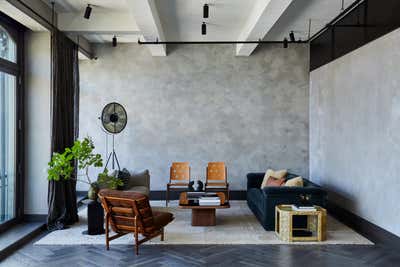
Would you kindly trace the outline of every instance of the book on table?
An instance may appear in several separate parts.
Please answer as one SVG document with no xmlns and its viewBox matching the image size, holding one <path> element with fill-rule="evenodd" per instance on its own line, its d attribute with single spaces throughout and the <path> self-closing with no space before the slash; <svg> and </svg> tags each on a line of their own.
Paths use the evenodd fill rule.
<svg viewBox="0 0 400 267">
<path fill-rule="evenodd" d="M 316 211 L 317 209 L 312 205 L 292 205 L 292 210 L 297 211 Z"/>
<path fill-rule="evenodd" d="M 218 197 L 212 197 L 206 196 L 208 197 L 203 196 L 205 197 L 200 197 L 199 200 L 199 205 L 204 206 L 211 206 L 220 205 L 220 198 Z"/>
</svg>

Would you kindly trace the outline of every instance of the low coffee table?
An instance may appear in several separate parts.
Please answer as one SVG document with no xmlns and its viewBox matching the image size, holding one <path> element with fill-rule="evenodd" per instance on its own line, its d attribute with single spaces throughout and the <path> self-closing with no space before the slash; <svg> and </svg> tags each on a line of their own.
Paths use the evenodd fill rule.
<svg viewBox="0 0 400 267">
<path fill-rule="evenodd" d="M 225 192 L 214 192 L 220 197 L 221 201 L 221 205 L 209 206 L 201 206 L 193 201 L 188 199 L 187 192 L 180 193 L 179 207 L 183 209 L 192 209 L 192 215 L 191 226 L 216 226 L 216 209 L 225 209 L 230 208 L 229 202 L 225 200 Z"/>
</svg>

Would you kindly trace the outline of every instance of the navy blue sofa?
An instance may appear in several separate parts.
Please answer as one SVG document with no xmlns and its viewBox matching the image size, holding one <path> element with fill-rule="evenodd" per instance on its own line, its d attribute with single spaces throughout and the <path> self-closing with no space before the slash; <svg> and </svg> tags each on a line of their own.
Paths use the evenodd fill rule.
<svg viewBox="0 0 400 267">
<path fill-rule="evenodd" d="M 295 204 L 300 205 L 306 203 L 325 207 L 327 199 L 327 192 L 317 185 L 308 180 L 303 178 L 304 182 L 304 187 L 288 187 L 284 186 L 276 187 L 266 187 L 260 189 L 265 173 L 247 173 L 247 202 L 249 207 L 263 226 L 265 230 L 270 231 L 275 230 L 275 206 L 281 204 Z M 286 178 L 288 180 L 298 176 L 289 172 Z"/>
</svg>

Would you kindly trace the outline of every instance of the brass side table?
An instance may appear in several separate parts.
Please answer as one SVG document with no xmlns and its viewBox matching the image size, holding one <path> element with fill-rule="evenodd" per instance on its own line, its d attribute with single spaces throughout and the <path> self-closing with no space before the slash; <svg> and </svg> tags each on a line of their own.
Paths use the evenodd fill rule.
<svg viewBox="0 0 400 267">
<path fill-rule="evenodd" d="M 286 242 L 305 241 L 322 241 L 326 240 L 326 228 L 327 214 L 326 209 L 315 205 L 316 211 L 296 211 L 292 209 L 292 205 L 277 205 L 275 208 L 275 231 L 281 240 Z M 293 228 L 293 217 L 300 215 L 307 216 L 307 228 Z M 293 233 L 294 230 L 306 230 L 312 232 L 312 236 L 294 236 Z"/>
</svg>

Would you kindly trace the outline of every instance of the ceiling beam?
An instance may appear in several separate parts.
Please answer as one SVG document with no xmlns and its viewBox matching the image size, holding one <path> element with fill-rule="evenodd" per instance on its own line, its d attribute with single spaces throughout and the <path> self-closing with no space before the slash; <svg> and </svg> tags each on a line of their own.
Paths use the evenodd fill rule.
<svg viewBox="0 0 400 267">
<path fill-rule="evenodd" d="M 281 16 L 288 7 L 294 0 L 258 0 L 255 5 L 252 12 L 249 17 L 242 32 L 238 38 L 238 40 L 256 40 L 264 38 Z M 236 47 L 236 56 L 249 56 L 259 44 L 237 44 Z"/>
<path fill-rule="evenodd" d="M 128 5 L 145 40 L 148 41 L 153 41 L 157 39 L 161 40 L 165 40 L 165 36 L 162 27 L 157 8 L 154 0 L 127 0 Z M 166 45 L 164 44 L 157 44 L 148 46 L 152 55 L 155 56 L 167 56 Z"/>
</svg>

